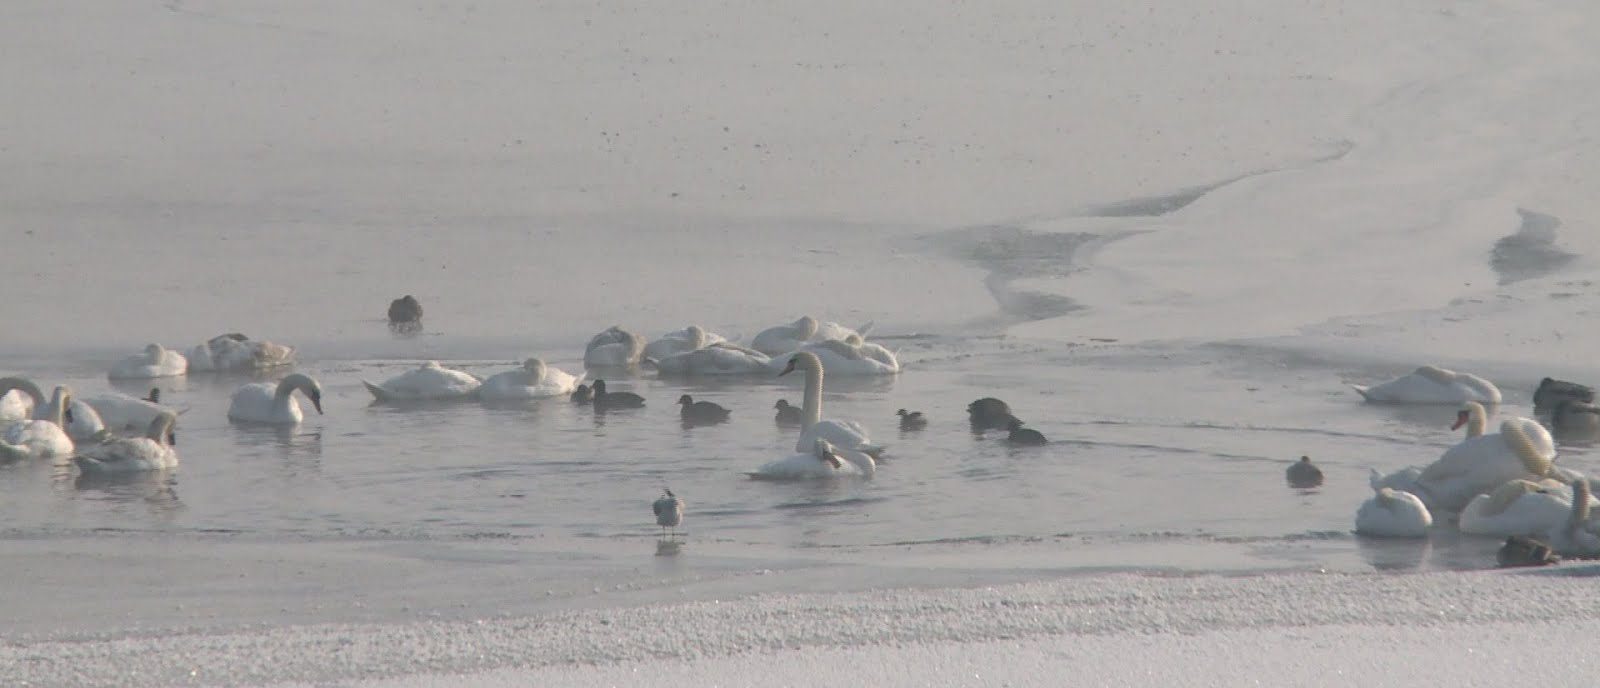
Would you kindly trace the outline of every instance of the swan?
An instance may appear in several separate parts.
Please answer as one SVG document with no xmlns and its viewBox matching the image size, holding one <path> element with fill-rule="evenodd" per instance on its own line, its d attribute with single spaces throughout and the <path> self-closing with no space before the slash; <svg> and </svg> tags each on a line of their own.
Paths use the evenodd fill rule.
<svg viewBox="0 0 1600 688">
<path fill-rule="evenodd" d="M 770 327 L 757 334 L 751 343 L 751 348 L 769 356 L 778 356 L 798 350 L 806 343 L 827 340 L 842 340 L 851 335 L 863 336 L 873 326 L 870 322 L 864 325 L 857 331 L 832 322 L 819 321 L 814 317 L 806 315 L 789 324 Z"/>
<path fill-rule="evenodd" d="M 639 335 L 616 326 L 612 326 L 594 336 L 587 344 L 584 361 L 585 367 L 632 367 L 639 364 L 647 342 Z"/>
<path fill-rule="evenodd" d="M 870 477 L 875 474 L 876 466 L 871 456 L 860 452 L 840 452 L 824 438 L 818 437 L 811 442 L 811 451 L 798 453 L 766 463 L 748 476 L 755 479 L 774 480 L 801 480 L 852 477 Z"/>
<path fill-rule="evenodd" d="M 7 417 L 0 413 L 0 424 L 24 420 L 48 420 L 56 417 L 53 399 L 47 402 L 41 389 L 30 379 L 18 377 L 0 378 L 0 398 L 18 399 L 18 406 L 26 412 L 16 417 Z M 68 400 L 67 412 L 62 415 L 65 421 L 63 428 L 73 441 L 98 441 L 106 437 L 106 425 L 96 409 L 73 395 Z"/>
<path fill-rule="evenodd" d="M 1501 423 L 1500 432 L 1468 438 L 1447 450 L 1439 459 L 1421 470 L 1416 479 L 1417 493 L 1433 511 L 1458 512 L 1477 494 L 1487 492 L 1509 480 L 1531 476 L 1537 479 L 1549 476 L 1555 455 L 1554 443 L 1548 431 L 1535 421 L 1525 418 L 1510 418 Z"/>
<path fill-rule="evenodd" d="M 658 361 L 671 356 L 697 350 L 715 344 L 727 341 L 725 337 L 709 332 L 697 325 L 689 325 L 686 329 L 669 332 L 650 342 L 643 351 L 643 357 Z"/>
<path fill-rule="evenodd" d="M 1307 489 L 1317 487 L 1323 484 L 1324 478 L 1322 471 L 1312 463 L 1308 456 L 1301 456 L 1300 460 L 1290 465 L 1286 471 L 1286 481 L 1292 488 Z"/>
<path fill-rule="evenodd" d="M 1572 482 L 1573 498 L 1568 516 L 1563 522 L 1547 531 L 1546 539 L 1552 548 L 1561 555 L 1592 558 L 1600 554 L 1600 525 L 1591 520 L 1591 489 L 1587 480 L 1581 479 Z"/>
<path fill-rule="evenodd" d="M 855 348 L 863 355 L 895 368 L 899 368 L 897 355 L 885 347 L 874 342 L 867 342 L 861 335 L 853 333 L 840 340 Z"/>
<path fill-rule="evenodd" d="M 99 475 L 173 469 L 177 467 L 179 460 L 175 449 L 167 442 L 177 417 L 172 411 L 164 411 L 152 421 L 144 436 L 133 438 L 123 438 L 91 447 L 73 459 L 82 473 L 89 475 Z"/>
<path fill-rule="evenodd" d="M 703 348 L 673 355 L 656 361 L 656 367 L 661 375 L 708 376 L 771 374 L 772 360 L 763 353 L 727 342 L 722 342 L 709 345 Z"/>
<path fill-rule="evenodd" d="M 107 430 L 119 433 L 127 433 L 138 432 L 146 428 L 163 411 L 179 412 L 174 409 L 157 403 L 154 399 L 159 397 L 153 392 L 152 397 L 143 399 L 124 394 L 116 393 L 101 395 L 82 400 L 98 414 Z M 77 400 L 74 400 L 74 422 L 78 417 L 76 406 Z"/>
<path fill-rule="evenodd" d="M 1551 427 L 1553 434 L 1568 439 L 1594 440 L 1600 437 L 1600 407 L 1592 403 L 1573 399 L 1562 399 L 1556 403 L 1551 414 Z"/>
<path fill-rule="evenodd" d="M 1550 412 L 1563 400 L 1569 400 L 1590 403 L 1595 402 L 1595 391 L 1593 387 L 1577 383 L 1545 377 L 1541 381 L 1536 390 L 1533 397 L 1535 414 L 1538 415 Z"/>
<path fill-rule="evenodd" d="M 667 528 L 673 529 L 672 535 L 675 536 L 675 530 L 682 522 L 684 503 L 682 499 L 677 497 L 670 489 L 664 489 L 664 494 L 653 502 L 652 507 L 657 523 L 662 529 L 663 538 L 667 536 Z"/>
<path fill-rule="evenodd" d="M 10 389 L 0 393 L 0 423 L 7 423 L 32 418 L 35 402 L 30 396 L 18 389 Z"/>
<path fill-rule="evenodd" d="M 821 420 L 821 411 L 824 368 L 821 360 L 813 352 L 801 351 L 790 356 L 788 363 L 779 376 L 785 375 L 798 369 L 805 371 L 805 387 L 802 409 L 802 432 L 796 444 L 796 452 L 807 453 L 815 450 L 814 440 L 820 438 L 828 440 L 831 445 L 846 454 L 863 453 L 874 459 L 881 453 L 882 447 L 872 444 L 863 426 L 853 421 Z"/>
<path fill-rule="evenodd" d="M 49 419 L 15 421 L 0 429 L 0 458 L 15 460 L 31 458 L 69 457 L 75 450 L 74 443 L 63 428 L 65 409 L 70 406 L 71 390 L 64 386 L 59 386 L 54 389 L 51 403 L 53 415 Z"/>
<path fill-rule="evenodd" d="M 266 341 L 256 341 L 236 332 L 220 335 L 192 348 L 188 353 L 189 372 L 224 371 L 249 371 L 266 369 L 294 363 L 295 348 Z"/>
<path fill-rule="evenodd" d="M 898 362 L 891 353 L 876 345 L 870 345 L 887 357 L 880 360 L 874 351 L 842 340 L 824 340 L 806 344 L 799 349 L 816 355 L 822 360 L 830 374 L 852 376 L 887 375 L 897 374 L 900 370 Z"/>
<path fill-rule="evenodd" d="M 1465 427 L 1465 437 L 1469 439 L 1482 436 L 1486 432 L 1488 423 L 1488 414 L 1482 405 L 1477 402 L 1471 401 L 1465 403 L 1458 412 L 1456 421 L 1451 425 L 1451 431 Z"/>
<path fill-rule="evenodd" d="M 112 379 L 143 379 L 178 376 L 185 375 L 188 369 L 188 363 L 183 355 L 175 351 L 164 349 L 161 345 L 153 343 L 146 346 L 142 353 L 130 356 L 114 364 L 108 375 Z"/>
<path fill-rule="evenodd" d="M 460 400 L 472 397 L 483 383 L 470 373 L 443 368 L 437 361 L 427 361 L 418 367 L 395 376 L 378 385 L 362 380 L 363 384 L 378 402 L 433 401 Z"/>
<path fill-rule="evenodd" d="M 1367 402 L 1398 404 L 1458 404 L 1469 401 L 1492 404 L 1501 403 L 1501 392 L 1494 384 L 1478 376 L 1453 371 L 1433 366 L 1421 366 L 1411 373 L 1391 381 L 1369 387 L 1356 385 L 1351 385 Z"/>
<path fill-rule="evenodd" d="M 581 379 L 559 369 L 547 366 L 541 358 L 533 357 L 525 360 L 520 368 L 495 374 L 486 379 L 478 390 L 479 398 L 484 401 L 518 401 L 572 394 Z"/>
<path fill-rule="evenodd" d="M 308 375 L 296 373 L 285 377 L 275 385 L 266 382 L 245 384 L 238 388 L 233 395 L 227 417 L 235 422 L 281 425 L 297 425 L 303 420 L 303 414 L 297 401 L 292 396 L 297 389 L 308 398 L 319 415 L 323 413 L 321 405 L 322 391 L 318 382 Z"/>
<path fill-rule="evenodd" d="M 1426 537 L 1428 528 L 1432 525 L 1432 517 L 1422 500 L 1412 493 L 1387 488 L 1377 489 L 1374 496 L 1359 507 L 1355 521 L 1355 529 L 1357 534 L 1376 537 L 1415 538 Z"/>
<path fill-rule="evenodd" d="M 422 317 L 423 310 L 418 300 L 411 295 L 406 295 L 392 301 L 388 308 L 387 315 L 390 324 L 400 324 L 419 323 Z"/>
<path fill-rule="evenodd" d="M 1524 479 L 1515 479 L 1503 483 L 1492 492 L 1475 496 L 1461 512 L 1458 524 L 1463 533 L 1504 537 L 1516 535 L 1540 536 L 1566 521 L 1571 509 L 1571 488 L 1557 481 L 1548 479 L 1535 482 Z"/>
</svg>

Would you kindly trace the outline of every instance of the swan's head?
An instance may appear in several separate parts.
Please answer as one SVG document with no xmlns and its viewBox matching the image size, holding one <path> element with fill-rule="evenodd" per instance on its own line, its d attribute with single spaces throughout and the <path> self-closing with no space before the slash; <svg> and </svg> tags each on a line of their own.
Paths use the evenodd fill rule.
<svg viewBox="0 0 1600 688">
<path fill-rule="evenodd" d="M 798 369 L 815 370 L 821 370 L 822 366 L 820 360 L 814 353 L 803 351 L 792 355 L 782 372 L 778 373 L 780 377 Z"/>
<path fill-rule="evenodd" d="M 838 468 L 842 467 L 842 461 L 835 451 L 833 445 L 823 438 L 816 438 L 814 442 L 814 455 L 820 460 L 834 468 Z"/>
<path fill-rule="evenodd" d="M 151 343 L 144 348 L 145 355 L 153 359 L 159 359 L 165 351 L 159 344 Z"/>
<path fill-rule="evenodd" d="M 694 403 L 691 395 L 685 394 L 680 396 L 679 400 L 676 402 L 680 405 L 688 406 Z"/>
<path fill-rule="evenodd" d="M 522 366 L 524 370 L 538 378 L 542 379 L 546 372 L 547 366 L 540 358 L 529 358 L 524 361 Z"/>
<path fill-rule="evenodd" d="M 791 408 L 790 404 L 784 399 L 779 399 L 775 404 L 774 408 L 782 410 L 783 409 Z"/>
<path fill-rule="evenodd" d="M 1484 410 L 1480 403 L 1469 401 L 1464 404 L 1458 411 L 1456 420 L 1450 430 L 1456 430 L 1469 423 L 1474 413 L 1480 415 L 1484 415 Z"/>
<path fill-rule="evenodd" d="M 819 327 L 818 321 L 813 317 L 809 315 L 805 315 L 795 321 L 793 327 L 797 330 L 798 338 L 803 339 L 808 339 L 815 335 Z"/>
</svg>

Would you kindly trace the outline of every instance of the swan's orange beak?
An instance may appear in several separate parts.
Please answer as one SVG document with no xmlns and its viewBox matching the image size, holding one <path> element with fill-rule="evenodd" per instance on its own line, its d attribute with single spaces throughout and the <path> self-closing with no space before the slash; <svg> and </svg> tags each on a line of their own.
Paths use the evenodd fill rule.
<svg viewBox="0 0 1600 688">
<path fill-rule="evenodd" d="M 780 377 L 794 371 L 796 366 L 795 365 L 795 359 L 791 358 L 782 372 L 780 372 L 778 376 Z"/>
<path fill-rule="evenodd" d="M 1451 427 L 1451 431 L 1458 429 L 1469 422 L 1470 414 L 1467 410 L 1460 410 L 1458 414 L 1456 421 Z"/>
</svg>

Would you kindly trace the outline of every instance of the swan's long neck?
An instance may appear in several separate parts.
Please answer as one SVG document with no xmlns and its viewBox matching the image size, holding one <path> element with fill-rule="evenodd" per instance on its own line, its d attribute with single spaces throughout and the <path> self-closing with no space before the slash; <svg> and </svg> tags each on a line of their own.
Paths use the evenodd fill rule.
<svg viewBox="0 0 1600 688">
<path fill-rule="evenodd" d="M 1466 405 L 1469 413 L 1469 419 L 1466 431 L 1466 437 L 1477 437 L 1481 436 L 1486 432 L 1487 426 L 1487 421 L 1486 412 L 1482 405 L 1475 402 L 1470 402 Z"/>
<path fill-rule="evenodd" d="M 1591 510 L 1590 501 L 1590 488 L 1586 479 L 1581 478 L 1572 482 L 1573 496 L 1573 501 L 1567 525 L 1569 533 L 1575 532 L 1586 524 L 1589 519 Z"/>
<path fill-rule="evenodd" d="M 13 390 L 19 390 L 30 397 L 36 409 L 41 408 L 46 401 L 42 390 L 33 382 L 25 378 L 15 377 L 0 378 L 0 397 Z"/>
<path fill-rule="evenodd" d="M 66 428 L 65 412 L 71 398 L 70 389 L 64 386 L 58 386 L 54 390 L 51 402 L 50 416 L 46 419 L 63 428 Z"/>
<path fill-rule="evenodd" d="M 820 422 L 821 418 L 823 371 L 820 365 L 814 364 L 806 366 L 806 379 L 803 403 L 803 431 L 808 429 Z"/>
<path fill-rule="evenodd" d="M 303 374 L 296 373 L 289 375 L 282 379 L 276 389 L 273 402 L 274 413 L 289 413 L 290 400 L 294 391 L 299 390 L 309 399 L 313 398 L 313 392 L 317 390 L 317 386 L 312 379 Z"/>
<path fill-rule="evenodd" d="M 164 446 L 167 438 L 176 421 L 176 415 L 169 411 L 164 411 L 156 416 L 152 421 L 146 433 L 146 437 Z"/>
<path fill-rule="evenodd" d="M 1529 473 L 1542 477 L 1549 473 L 1551 466 L 1551 460 L 1541 455 L 1531 439 L 1518 420 L 1512 419 L 1501 423 L 1501 434 L 1507 445 L 1521 461 Z"/>
</svg>

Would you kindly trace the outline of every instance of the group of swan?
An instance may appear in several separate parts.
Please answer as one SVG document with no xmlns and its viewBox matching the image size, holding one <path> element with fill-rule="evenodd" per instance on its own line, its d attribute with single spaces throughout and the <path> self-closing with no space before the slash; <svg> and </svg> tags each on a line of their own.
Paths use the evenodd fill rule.
<svg viewBox="0 0 1600 688">
<path fill-rule="evenodd" d="M 512 402 L 566 395 L 574 391 L 581 379 L 545 363 L 541 358 L 526 358 L 520 368 L 495 374 L 484 381 L 467 372 L 445 368 L 435 361 L 429 361 L 377 384 L 364 380 L 363 384 L 378 402 L 415 402 L 477 399 L 492 402 Z"/>
<path fill-rule="evenodd" d="M 727 338 L 694 325 L 669 333 L 650 343 L 641 336 L 615 325 L 594 336 L 586 347 L 584 361 L 587 368 L 633 367 L 645 363 L 653 364 L 663 376 L 728 376 L 774 374 L 787 365 L 787 356 L 798 351 L 808 351 L 818 356 L 834 375 L 886 375 L 899 373 L 900 367 L 895 354 L 882 346 L 865 340 L 864 333 L 870 330 L 871 322 L 863 326 L 859 332 L 832 322 L 820 321 L 811 316 L 804 316 L 794 322 L 766 329 L 759 333 L 748 347 L 735 344 Z"/>
<path fill-rule="evenodd" d="M 180 376 L 193 372 L 262 370 L 292 364 L 294 360 L 294 348 L 266 341 L 256 341 L 236 332 L 220 335 L 190 349 L 187 356 L 154 343 L 147 345 L 142 352 L 127 357 L 114 364 L 108 374 L 111 379 L 150 379 Z"/>
<path fill-rule="evenodd" d="M 824 365 L 817 355 L 809 351 L 800 351 L 791 355 L 780 376 L 798 370 L 804 371 L 805 384 L 801 415 L 801 432 L 795 446 L 795 453 L 766 463 L 752 473 L 752 477 L 776 480 L 812 479 L 851 476 L 869 477 L 875 474 L 882 448 L 872 443 L 864 427 L 855 421 L 822 419 L 822 389 L 824 378 Z"/>
</svg>

